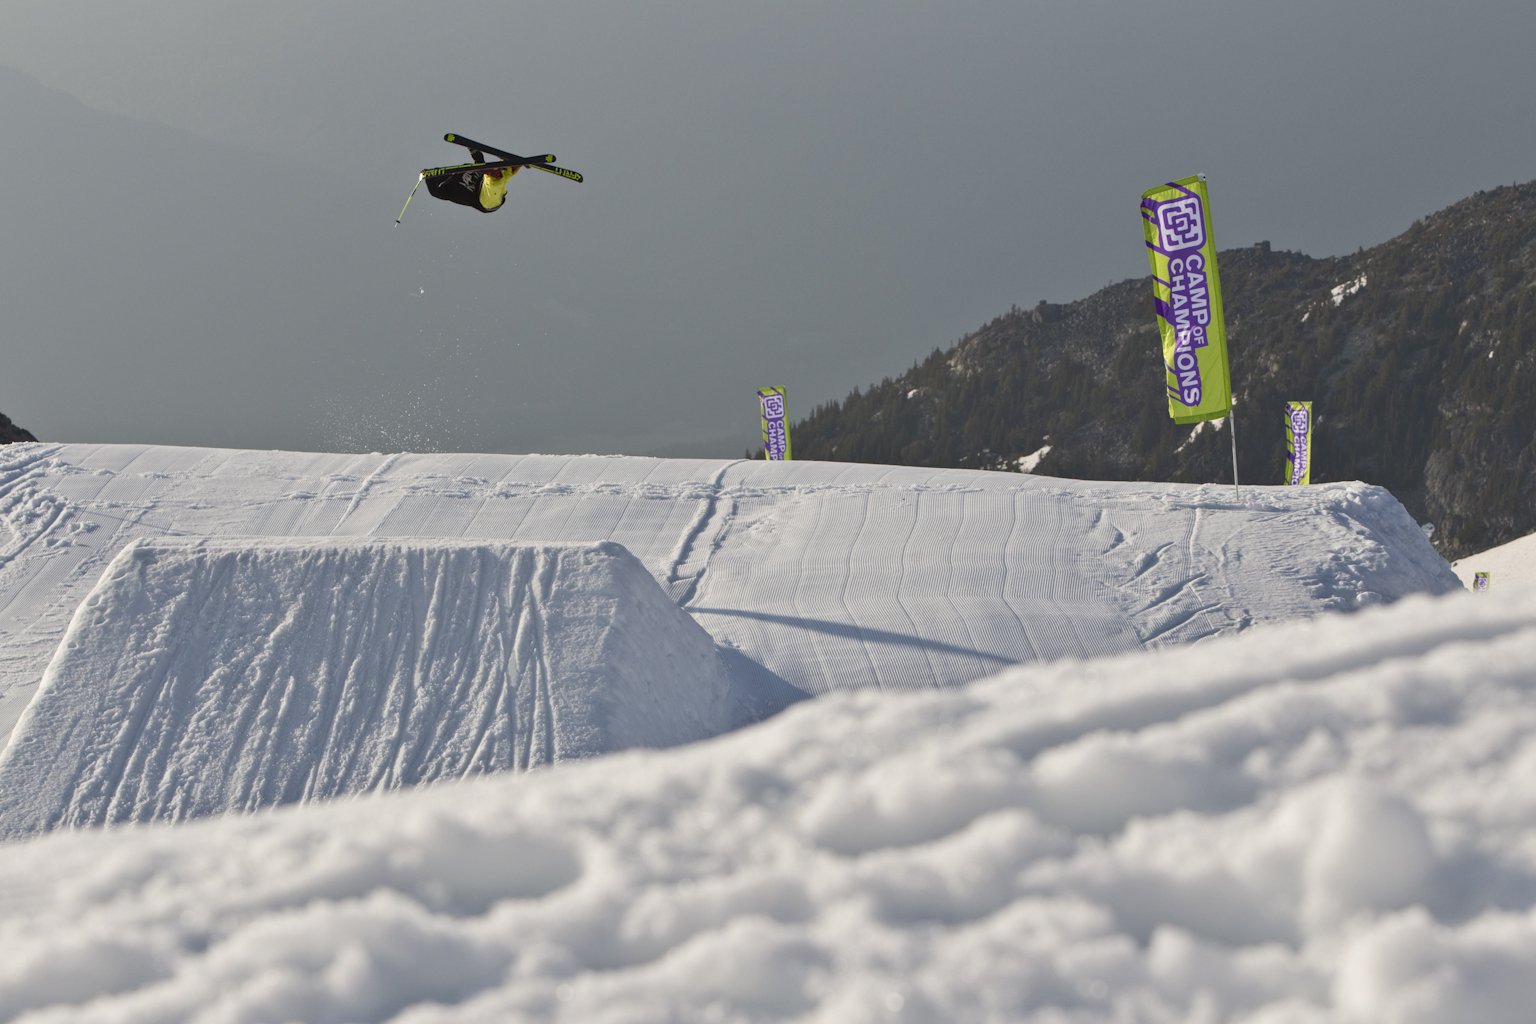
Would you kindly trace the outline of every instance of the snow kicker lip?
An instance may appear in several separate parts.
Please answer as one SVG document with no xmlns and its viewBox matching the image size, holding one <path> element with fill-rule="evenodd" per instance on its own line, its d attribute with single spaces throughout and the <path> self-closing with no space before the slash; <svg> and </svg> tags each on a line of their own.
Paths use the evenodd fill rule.
<svg viewBox="0 0 1536 1024">
<path fill-rule="evenodd" d="M 122 550 L 80 606 L 0 765 L 0 834 L 13 837 L 61 827 L 181 819 L 407 786 L 486 772 L 523 769 L 640 746 L 663 747 L 719 735 L 734 725 L 727 670 L 709 635 L 671 602 L 639 560 L 618 543 L 543 545 L 433 541 L 273 540 L 138 541 Z"/>
</svg>

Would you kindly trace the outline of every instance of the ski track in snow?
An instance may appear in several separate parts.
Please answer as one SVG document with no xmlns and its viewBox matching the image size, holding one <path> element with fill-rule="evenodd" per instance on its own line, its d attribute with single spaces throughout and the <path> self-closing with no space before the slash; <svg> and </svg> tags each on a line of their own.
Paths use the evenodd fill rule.
<svg viewBox="0 0 1536 1024">
<path fill-rule="evenodd" d="M 663 578 L 670 594 L 679 605 L 687 605 L 695 593 L 699 579 L 708 563 L 708 557 L 718 545 L 720 537 L 735 513 L 728 494 L 723 494 L 723 483 L 730 470 L 739 463 L 733 462 L 721 466 L 708 483 L 708 494 L 699 504 L 696 516 L 680 539 Z M 707 545 L 700 542 L 710 532 L 714 536 Z M 695 548 L 704 548 L 702 556 L 695 559 Z M 726 506 L 722 512 L 722 502 Z"/>
</svg>

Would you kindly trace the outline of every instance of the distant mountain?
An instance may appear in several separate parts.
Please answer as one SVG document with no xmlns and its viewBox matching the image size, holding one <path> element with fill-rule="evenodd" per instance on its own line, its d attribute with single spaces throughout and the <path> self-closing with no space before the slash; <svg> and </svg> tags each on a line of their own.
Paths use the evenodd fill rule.
<svg viewBox="0 0 1536 1024">
<path fill-rule="evenodd" d="M 0 68 L 0 135 L 14 146 L 13 162 L 32 186 L 0 192 L 0 218 L 7 244 L 0 246 L 0 299 L 7 337 L 4 372 L 8 412 L 55 440 L 144 441 L 221 446 L 300 446 L 321 414 L 291 396 L 356 372 L 342 362 L 375 348 L 390 320 L 376 294 L 362 294 L 367 274 L 384 278 L 374 246 L 358 243 L 340 208 L 359 203 L 322 202 L 310 170 L 275 158 L 203 140 L 161 125 L 95 111 L 22 75 Z M 378 218 L 389 228 L 394 218 L 379 196 Z"/>
<path fill-rule="evenodd" d="M 1400 237 L 1352 256 L 1322 259 L 1272 250 L 1267 242 L 1219 256 L 1231 349 L 1241 475 L 1248 483 L 1279 484 L 1283 468 L 1282 407 L 1286 400 L 1314 401 L 1313 482 L 1357 479 L 1387 486 L 1419 520 L 1434 524 L 1436 546 L 1453 559 L 1536 530 L 1536 182 L 1483 192 L 1418 222 Z M 1230 439 L 1224 429 L 1179 427 L 1168 420 L 1149 278 L 1116 283 L 1079 302 L 1013 310 L 897 377 L 818 408 L 792 431 L 797 458 L 1032 471 L 1071 478 L 1230 482 Z"/>
<path fill-rule="evenodd" d="M 5 444 L 28 441 L 37 441 L 36 437 L 30 432 L 13 423 L 6 415 L 0 412 L 0 444 Z"/>
</svg>

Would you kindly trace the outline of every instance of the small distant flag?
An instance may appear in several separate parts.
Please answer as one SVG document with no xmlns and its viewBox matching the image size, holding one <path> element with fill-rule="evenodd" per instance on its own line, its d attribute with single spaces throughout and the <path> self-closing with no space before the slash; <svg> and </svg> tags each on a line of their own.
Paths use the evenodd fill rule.
<svg viewBox="0 0 1536 1024">
<path fill-rule="evenodd" d="M 1474 576 L 1474 586 L 1473 588 L 1475 592 L 1488 592 L 1490 588 L 1490 572 L 1476 572 Z"/>
<path fill-rule="evenodd" d="M 1286 483 L 1290 485 L 1305 485 L 1310 483 L 1310 455 L 1312 432 L 1312 402 L 1290 401 L 1285 404 L 1285 424 L 1287 443 L 1286 468 Z"/>
<path fill-rule="evenodd" d="M 759 399 L 764 449 L 768 460 L 777 461 L 788 461 L 792 458 L 788 423 L 786 413 L 786 389 L 782 386 L 759 388 L 757 395 Z"/>
<path fill-rule="evenodd" d="M 1223 308 L 1205 177 L 1196 175 L 1150 189 L 1143 194 L 1141 202 L 1145 241 L 1152 268 L 1156 316 L 1161 331 L 1170 417 L 1178 424 L 1195 423 L 1227 416 L 1232 404 Z"/>
</svg>

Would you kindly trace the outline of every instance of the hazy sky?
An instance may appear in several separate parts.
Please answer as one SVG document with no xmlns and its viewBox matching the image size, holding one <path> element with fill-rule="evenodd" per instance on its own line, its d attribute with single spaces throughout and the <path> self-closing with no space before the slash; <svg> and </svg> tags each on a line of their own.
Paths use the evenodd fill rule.
<svg viewBox="0 0 1536 1024">
<path fill-rule="evenodd" d="M 1536 178 L 1536 138 L 1529 130 L 1536 10 L 1529 0 L 1470 0 L 1451 9 L 1419 0 L 1308 0 L 1286 3 L 967 0 L 739 3 L 715 0 L 404 3 L 400 0 L 8 0 L 0 64 L 111 116 L 94 122 L 65 107 L 46 117 L 92 124 L 101 137 L 157 139 L 154 154 L 127 166 L 108 152 L 88 155 L 121 184 L 123 199 L 50 195 L 48 217 L 26 212 L 39 193 L 13 176 L 0 223 L 11 286 L 0 299 L 0 409 L 43 438 L 332 449 L 389 448 L 737 455 L 756 442 L 755 387 L 786 384 L 793 415 L 900 371 L 1016 305 L 1080 299 L 1109 282 L 1147 273 L 1136 201 L 1148 185 L 1196 171 L 1209 175 L 1218 244 L 1229 248 L 1260 240 L 1321 256 L 1373 245 L 1476 189 Z M 579 186 L 530 172 L 516 179 L 505 210 L 488 217 L 419 196 L 402 227 L 392 224 L 419 167 L 458 159 L 445 130 L 526 152 L 553 152 L 589 179 Z M 49 138 L 41 112 L 10 111 L 34 138 L 7 140 L 17 161 L 77 160 L 81 139 Z M 33 252 L 86 253 L 106 232 L 121 252 L 77 272 L 30 266 Z M 177 202 L 181 153 L 200 161 L 197 205 Z M 33 104 L 34 92 L 11 86 L 11 105 Z"/>
</svg>

